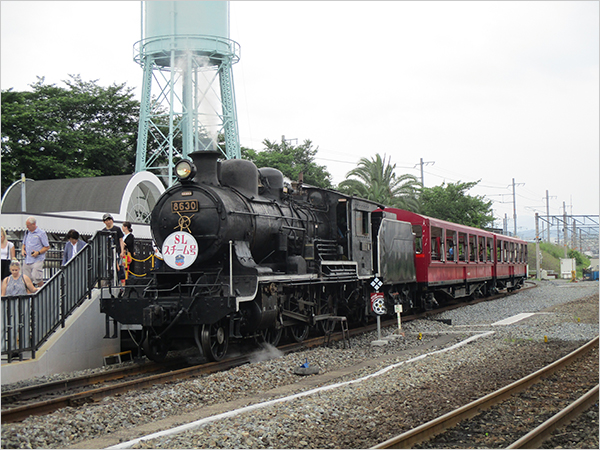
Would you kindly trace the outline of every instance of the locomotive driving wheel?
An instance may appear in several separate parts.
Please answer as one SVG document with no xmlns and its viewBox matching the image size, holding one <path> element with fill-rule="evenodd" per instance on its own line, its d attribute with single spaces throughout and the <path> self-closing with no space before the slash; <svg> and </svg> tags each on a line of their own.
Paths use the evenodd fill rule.
<svg viewBox="0 0 600 450">
<path fill-rule="evenodd" d="M 142 347 L 146 356 L 151 360 L 157 362 L 163 362 L 166 358 L 168 351 L 168 343 L 163 339 L 157 336 L 152 336 L 148 334 L 148 335 L 142 344 Z"/>
<path fill-rule="evenodd" d="M 296 324 L 298 325 L 293 325 L 289 327 L 292 337 L 293 338 L 295 342 L 300 343 L 304 341 L 308 335 L 310 329 L 308 324 Z"/>
<path fill-rule="evenodd" d="M 215 361 L 219 361 L 223 359 L 227 351 L 228 346 L 229 334 L 226 319 L 224 319 L 213 324 L 206 324 L 202 326 L 201 336 L 200 337 L 202 349 L 205 356 L 210 360 Z"/>
<path fill-rule="evenodd" d="M 337 304 L 334 305 L 334 299 L 330 294 L 327 299 L 320 299 L 318 303 L 318 316 L 327 315 L 337 315 Z M 318 323 L 318 327 L 322 334 L 326 334 L 328 331 L 328 320 L 320 320 Z"/>
<path fill-rule="evenodd" d="M 309 324 L 299 321 L 297 323 L 292 325 L 287 328 L 295 342 L 300 343 L 304 341 L 308 335 L 310 330 Z M 291 312 L 297 314 L 305 316 L 307 313 L 305 302 L 302 298 L 291 297 L 289 301 L 289 308 Z"/>
<path fill-rule="evenodd" d="M 273 326 L 265 330 L 260 331 L 262 342 L 269 344 L 273 346 L 277 346 L 281 338 L 283 331 L 283 327 L 276 328 L 278 327 Z"/>
</svg>

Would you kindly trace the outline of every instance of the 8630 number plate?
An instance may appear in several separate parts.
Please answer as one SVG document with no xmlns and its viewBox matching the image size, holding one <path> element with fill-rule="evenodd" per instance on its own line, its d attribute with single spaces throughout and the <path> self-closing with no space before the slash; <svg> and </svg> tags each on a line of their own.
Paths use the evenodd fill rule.
<svg viewBox="0 0 600 450">
<path fill-rule="evenodd" d="M 172 213 L 179 213 L 198 212 L 198 201 L 193 199 L 188 200 L 179 200 L 171 202 L 171 207 Z"/>
</svg>

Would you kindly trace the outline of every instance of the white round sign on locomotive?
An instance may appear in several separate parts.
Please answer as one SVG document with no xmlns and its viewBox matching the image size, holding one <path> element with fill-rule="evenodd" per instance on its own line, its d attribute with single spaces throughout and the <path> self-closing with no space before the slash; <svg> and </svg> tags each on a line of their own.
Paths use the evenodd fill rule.
<svg viewBox="0 0 600 450">
<path fill-rule="evenodd" d="M 189 233 L 183 231 L 179 231 L 171 234 L 167 237 L 162 246 L 162 253 L 164 262 L 170 267 L 177 270 L 181 270 L 187 268 L 193 264 L 198 255 L 198 247 L 196 239 Z"/>
</svg>

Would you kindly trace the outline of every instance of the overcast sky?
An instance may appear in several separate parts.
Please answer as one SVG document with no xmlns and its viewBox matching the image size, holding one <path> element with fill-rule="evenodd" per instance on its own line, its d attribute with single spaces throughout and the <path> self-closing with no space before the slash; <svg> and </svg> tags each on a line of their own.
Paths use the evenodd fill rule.
<svg viewBox="0 0 600 450">
<path fill-rule="evenodd" d="M 426 162 L 424 179 L 426 188 L 448 182 L 481 180 L 479 186 L 468 193 L 493 199 L 495 216 L 509 218 L 509 231 L 513 230 L 512 180 L 518 183 L 516 199 L 519 228 L 532 228 L 534 212 L 546 215 L 546 189 L 550 196 L 550 215 L 560 215 L 565 201 L 568 214 L 599 214 L 599 1 L 432 2 L 428 1 L 347 2 L 231 1 L 231 38 L 241 45 L 241 60 L 233 69 L 241 145 L 260 150 L 264 139 L 310 139 L 319 150 L 316 162 L 326 166 L 338 184 L 362 157 L 372 158 L 377 152 L 391 157 L 398 174 L 410 173 L 420 177 L 419 158 Z M 124 82 L 135 89 L 139 100 L 143 69 L 133 61 L 133 44 L 140 39 L 140 2 L 117 1 L 105 2 L 79 1 L 59 2 L 1 1 L 1 89 L 27 90 L 39 76 L 56 85 L 73 73 L 104 86 Z"/>
</svg>

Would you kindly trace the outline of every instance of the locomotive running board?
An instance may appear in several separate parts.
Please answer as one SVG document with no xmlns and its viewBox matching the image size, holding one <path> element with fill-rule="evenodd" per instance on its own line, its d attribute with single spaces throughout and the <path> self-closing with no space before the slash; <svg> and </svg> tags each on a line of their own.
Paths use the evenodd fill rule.
<svg viewBox="0 0 600 450">
<path fill-rule="evenodd" d="M 320 277 L 316 274 L 292 275 L 283 274 L 279 275 L 258 276 L 258 283 L 279 282 L 283 282 L 306 281 L 312 281 L 317 279 Z"/>
</svg>

